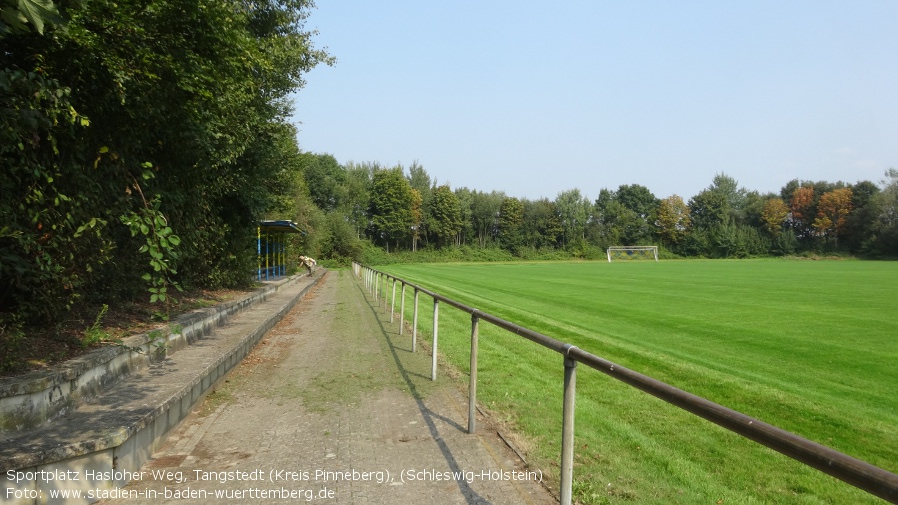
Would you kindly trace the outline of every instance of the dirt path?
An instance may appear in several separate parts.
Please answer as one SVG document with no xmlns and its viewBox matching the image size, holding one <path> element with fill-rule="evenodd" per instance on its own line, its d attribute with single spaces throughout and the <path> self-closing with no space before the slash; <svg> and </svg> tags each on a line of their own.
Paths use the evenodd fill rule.
<svg viewBox="0 0 898 505">
<path fill-rule="evenodd" d="M 402 335 L 348 271 L 331 272 L 257 347 L 217 390 L 169 436 L 164 448 L 142 468 L 142 478 L 120 491 L 132 494 L 128 499 L 109 499 L 103 503 L 291 503 L 311 501 L 334 504 L 391 503 L 474 504 L 546 504 L 558 502 L 538 483 L 540 473 L 525 468 L 517 457 L 487 428 L 477 435 L 466 434 L 467 402 L 451 380 L 430 381 L 430 357 L 424 352 L 411 353 L 410 337 Z"/>
</svg>

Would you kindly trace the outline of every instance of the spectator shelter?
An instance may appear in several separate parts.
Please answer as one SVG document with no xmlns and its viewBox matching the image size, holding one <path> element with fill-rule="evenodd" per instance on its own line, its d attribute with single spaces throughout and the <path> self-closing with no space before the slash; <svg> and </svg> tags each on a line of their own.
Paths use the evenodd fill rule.
<svg viewBox="0 0 898 505">
<path fill-rule="evenodd" d="M 268 220 L 259 222 L 257 240 L 258 266 L 257 277 L 259 281 L 273 279 L 287 275 L 288 270 L 287 239 L 288 234 L 297 233 L 304 233 L 293 221 L 283 220 Z"/>
</svg>

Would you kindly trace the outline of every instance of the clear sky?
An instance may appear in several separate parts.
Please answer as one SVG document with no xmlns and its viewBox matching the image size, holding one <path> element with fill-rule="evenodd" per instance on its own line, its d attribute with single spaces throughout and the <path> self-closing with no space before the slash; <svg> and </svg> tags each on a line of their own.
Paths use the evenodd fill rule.
<svg viewBox="0 0 898 505">
<path fill-rule="evenodd" d="M 898 168 L 898 1 L 654 1 L 531 1 L 317 0 L 305 27 L 319 31 L 314 42 L 339 60 L 333 67 L 319 66 L 306 76 L 307 84 L 296 96 L 295 118 L 303 151 L 333 154 L 340 163 L 376 161 L 386 166 L 409 165 L 416 159 L 437 182 L 484 191 L 501 190 L 510 196 L 554 199 L 559 192 L 576 188 L 593 200 L 602 188 L 616 189 L 623 184 L 644 184 L 660 199 L 676 193 L 687 200 L 710 185 L 715 173 L 726 173 L 750 191 L 776 192 L 792 179 L 879 183 L 888 167 Z"/>
</svg>

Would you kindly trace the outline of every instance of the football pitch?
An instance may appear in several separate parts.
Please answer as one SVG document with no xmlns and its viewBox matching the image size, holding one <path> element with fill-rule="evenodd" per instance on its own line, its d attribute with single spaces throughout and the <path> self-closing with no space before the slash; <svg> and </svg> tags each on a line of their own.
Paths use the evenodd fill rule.
<svg viewBox="0 0 898 505">
<path fill-rule="evenodd" d="M 380 269 L 455 300 L 581 348 L 596 355 L 898 474 L 898 262 L 772 260 L 712 261 L 678 261 L 391 265 Z M 878 499 L 581 365 L 577 379 L 574 498 L 585 504 L 600 503 L 884 503 Z M 561 432 L 562 357 L 529 341 L 488 324 L 480 324 L 478 401 L 523 436 L 518 442 L 533 463 L 557 479 Z M 465 374 L 469 368 L 470 316 L 449 306 L 440 308 L 439 353 Z M 420 297 L 419 338 L 426 338 L 431 328 L 432 300 Z M 406 319 L 411 319 L 412 289 L 406 291 Z"/>
</svg>

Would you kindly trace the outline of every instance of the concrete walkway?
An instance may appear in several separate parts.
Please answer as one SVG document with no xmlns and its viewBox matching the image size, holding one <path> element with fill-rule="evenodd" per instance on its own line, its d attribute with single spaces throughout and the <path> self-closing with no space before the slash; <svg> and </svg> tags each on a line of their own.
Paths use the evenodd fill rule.
<svg viewBox="0 0 898 505">
<path fill-rule="evenodd" d="M 451 379 L 430 380 L 430 358 L 425 350 L 412 353 L 408 335 L 398 336 L 399 328 L 348 271 L 331 272 L 259 343 L 255 349 L 201 405 L 171 433 L 163 446 L 125 488 L 110 490 L 106 504 L 213 503 L 292 503 L 312 501 L 333 504 L 430 503 L 437 504 L 549 504 L 558 502 L 540 483 L 541 473 L 528 467 L 487 427 L 475 435 L 466 434 L 467 400 Z"/>
</svg>

